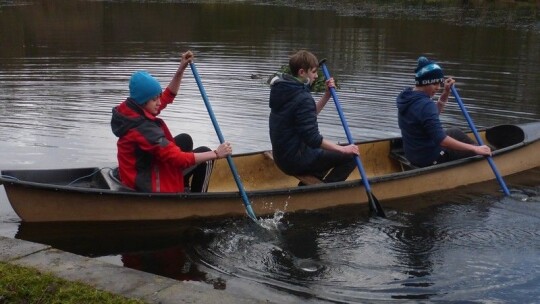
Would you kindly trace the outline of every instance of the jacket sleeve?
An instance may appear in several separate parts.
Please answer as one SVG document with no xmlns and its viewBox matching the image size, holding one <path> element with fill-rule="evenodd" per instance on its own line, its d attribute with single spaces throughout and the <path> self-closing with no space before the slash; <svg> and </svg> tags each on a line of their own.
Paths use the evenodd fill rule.
<svg viewBox="0 0 540 304">
<path fill-rule="evenodd" d="M 160 107 L 158 111 L 158 114 L 170 104 L 175 100 L 173 99 L 177 96 L 169 90 L 169 88 L 166 88 L 161 95 L 160 100 Z"/>
<path fill-rule="evenodd" d="M 296 112 L 295 118 L 296 120 L 296 125 L 301 138 L 307 146 L 314 148 L 318 148 L 321 146 L 323 138 L 319 131 L 317 119 L 316 105 L 315 102 L 311 96 L 303 95 L 305 96 L 298 103 L 295 110 Z"/>
<path fill-rule="evenodd" d="M 138 133 L 142 136 L 138 136 L 137 141 L 140 149 L 157 157 L 163 162 L 180 169 L 185 169 L 195 164 L 194 152 L 182 152 L 175 143 L 168 140 L 165 135 L 162 129 L 153 123 L 149 122 L 148 123 L 144 123 L 137 128 Z"/>
</svg>

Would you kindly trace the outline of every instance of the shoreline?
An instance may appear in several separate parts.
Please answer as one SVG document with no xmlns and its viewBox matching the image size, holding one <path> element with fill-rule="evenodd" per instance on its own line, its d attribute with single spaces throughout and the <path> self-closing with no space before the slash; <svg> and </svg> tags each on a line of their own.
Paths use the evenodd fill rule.
<svg viewBox="0 0 540 304">
<path fill-rule="evenodd" d="M 180 282 L 173 279 L 151 274 L 62 251 L 46 245 L 0 236 L 0 261 L 10 264 L 34 269 L 68 281 L 79 282 L 102 291 L 106 291 L 132 299 L 138 299 L 148 303 L 159 303 L 164 304 L 171 303 L 269 303 L 268 301 L 254 298 L 241 297 L 229 293 L 225 290 L 217 290 L 208 285 L 194 282 Z"/>
</svg>

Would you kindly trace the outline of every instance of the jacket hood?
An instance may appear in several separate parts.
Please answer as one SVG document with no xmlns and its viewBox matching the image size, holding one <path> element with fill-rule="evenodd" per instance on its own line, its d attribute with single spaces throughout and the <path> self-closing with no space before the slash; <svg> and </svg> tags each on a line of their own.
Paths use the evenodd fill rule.
<svg viewBox="0 0 540 304">
<path fill-rule="evenodd" d="M 145 116 L 148 117 L 143 109 L 138 106 L 133 99 L 128 98 L 128 99 L 116 107 L 115 106 L 112 110 L 111 127 L 112 131 L 115 136 L 120 137 L 127 133 L 131 129 L 137 127 L 145 121 Z"/>
<path fill-rule="evenodd" d="M 398 108 L 398 112 L 403 114 L 404 113 L 408 110 L 408 108 L 418 100 L 426 97 L 427 96 L 424 92 L 415 91 L 411 88 L 407 88 L 401 92 L 398 96 L 396 100 L 397 108 Z"/>
<path fill-rule="evenodd" d="M 270 98 L 269 107 L 275 110 L 278 110 L 283 107 L 283 105 L 289 102 L 294 99 L 290 97 L 299 94 L 299 92 L 305 92 L 309 93 L 309 87 L 305 84 L 299 81 L 298 79 L 291 75 L 282 73 L 277 73 L 275 77 L 270 81 L 271 89 L 272 87 L 271 94 L 274 94 L 276 98 Z M 280 98 L 284 96 L 290 96 L 287 98 Z"/>
</svg>

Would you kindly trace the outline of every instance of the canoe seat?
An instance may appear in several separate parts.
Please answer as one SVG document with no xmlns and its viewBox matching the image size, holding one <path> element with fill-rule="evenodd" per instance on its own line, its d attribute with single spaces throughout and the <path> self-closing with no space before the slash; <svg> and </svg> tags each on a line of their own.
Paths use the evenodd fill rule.
<svg viewBox="0 0 540 304">
<path fill-rule="evenodd" d="M 292 175 L 296 178 L 302 183 L 305 185 L 311 185 L 323 183 L 323 181 L 316 177 L 312 175 Z M 265 151 L 264 154 L 264 156 L 273 161 L 273 155 L 272 151 Z"/>
<path fill-rule="evenodd" d="M 117 166 L 116 168 L 108 170 L 108 173 L 102 175 L 104 176 L 107 183 L 111 190 L 120 191 L 124 191 L 133 192 L 134 190 L 127 187 L 123 185 L 119 179 L 119 175 L 118 168 Z"/>
<path fill-rule="evenodd" d="M 393 159 L 398 161 L 400 164 L 402 171 L 405 171 L 418 168 L 420 167 L 416 166 L 409 161 L 404 155 L 402 139 L 400 138 L 395 138 L 390 141 L 391 147 L 389 156 Z"/>
</svg>

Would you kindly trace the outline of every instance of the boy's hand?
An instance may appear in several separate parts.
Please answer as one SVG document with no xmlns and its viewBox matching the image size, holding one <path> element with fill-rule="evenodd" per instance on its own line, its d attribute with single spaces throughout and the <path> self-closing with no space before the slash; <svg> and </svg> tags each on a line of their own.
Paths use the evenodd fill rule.
<svg viewBox="0 0 540 304">
<path fill-rule="evenodd" d="M 188 64 L 193 62 L 194 57 L 193 53 L 189 50 L 183 53 L 182 53 L 181 57 L 180 68 L 184 69 L 186 68 Z"/>
<path fill-rule="evenodd" d="M 455 81 L 453 78 L 449 77 L 450 78 L 445 79 L 444 84 L 444 91 L 449 93 L 452 85 L 454 85 Z"/>
<path fill-rule="evenodd" d="M 326 83 L 325 81 L 327 91 L 331 88 L 335 88 L 335 82 L 333 77 L 329 78 L 331 79 L 326 80 Z"/>
<path fill-rule="evenodd" d="M 341 146 L 342 148 L 342 153 L 349 155 L 359 155 L 359 151 L 358 146 L 354 145 L 355 144 L 351 144 L 346 146 Z"/>
</svg>

